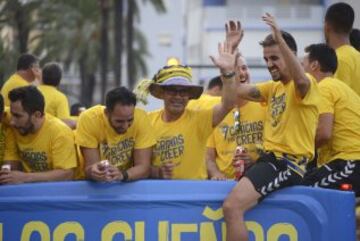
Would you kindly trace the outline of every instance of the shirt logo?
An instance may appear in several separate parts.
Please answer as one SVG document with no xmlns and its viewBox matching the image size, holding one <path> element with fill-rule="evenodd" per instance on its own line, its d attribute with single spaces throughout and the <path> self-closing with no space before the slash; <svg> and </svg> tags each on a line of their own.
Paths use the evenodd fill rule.
<svg viewBox="0 0 360 241">
<path fill-rule="evenodd" d="M 273 96 L 271 99 L 270 107 L 271 115 L 271 123 L 272 127 L 276 127 L 279 123 L 281 121 L 281 117 L 284 112 L 286 108 L 286 95 L 284 92 L 282 95 L 278 96 L 279 97 Z"/>
</svg>

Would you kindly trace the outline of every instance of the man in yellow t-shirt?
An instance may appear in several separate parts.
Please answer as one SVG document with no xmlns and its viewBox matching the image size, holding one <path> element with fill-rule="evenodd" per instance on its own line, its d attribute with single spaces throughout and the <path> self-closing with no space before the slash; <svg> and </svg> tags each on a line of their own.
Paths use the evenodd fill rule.
<svg viewBox="0 0 360 241">
<path fill-rule="evenodd" d="M 14 136 L 16 148 L 6 146 L 4 157 L 5 162 L 11 165 L 11 171 L 3 170 L 0 173 L 0 184 L 11 184 L 31 182 L 58 181 L 69 180 L 73 178 L 74 169 L 77 165 L 74 138 L 71 129 L 55 117 L 49 116 L 44 114 L 44 98 L 38 89 L 34 86 L 18 87 L 9 92 L 11 118 L 10 116 L 10 124 L 14 131 Z M 23 171 L 19 171 L 21 166 Z"/>
<path fill-rule="evenodd" d="M 4 84 L 1 90 L 1 93 L 4 99 L 5 105 L 5 106 L 9 106 L 10 102 L 8 98 L 8 93 L 13 89 L 19 87 L 26 86 L 30 84 L 37 79 L 39 80 L 41 75 L 41 70 L 39 66 L 39 61 L 37 57 L 33 55 L 29 54 L 22 54 L 19 58 L 17 62 L 17 70 Z"/>
<path fill-rule="evenodd" d="M 209 82 L 206 92 L 204 93 L 197 99 L 190 100 L 186 107 L 189 109 L 212 109 L 213 107 L 221 102 L 222 88 L 223 84 L 220 76 L 215 76 L 217 77 L 212 78 Z"/>
<path fill-rule="evenodd" d="M 60 66 L 56 63 L 48 63 L 43 67 L 42 74 L 42 84 L 38 86 L 38 88 L 44 96 L 45 100 L 45 111 L 50 114 L 64 121 L 67 125 L 73 129 L 75 129 L 76 125 L 76 121 L 70 119 L 70 110 L 68 100 L 66 96 L 62 92 L 57 89 L 59 86 L 62 76 L 62 71 Z"/>
<path fill-rule="evenodd" d="M 209 179 L 216 180 L 235 179 L 235 171 L 233 165 L 234 152 L 237 146 L 240 146 L 244 148 L 245 152 L 238 158 L 247 162 L 247 165 L 251 165 L 259 156 L 262 151 L 263 133 L 266 110 L 265 106 L 255 102 L 250 102 L 244 99 L 238 98 L 236 106 L 213 131 L 207 142 L 206 157 L 206 161 Z M 242 83 L 250 83 L 250 74 L 245 60 L 242 56 L 238 56 L 236 72 L 237 74 L 237 82 Z"/>
<path fill-rule="evenodd" d="M 150 87 L 150 93 L 155 97 L 164 100 L 164 108 L 153 112 L 149 114 L 157 142 L 152 159 L 152 170 L 151 175 L 153 178 L 174 179 L 207 179 L 207 173 L 205 159 L 206 140 L 210 135 L 213 129 L 226 115 L 233 107 L 235 100 L 235 63 L 236 53 L 232 53 L 226 44 L 220 46 L 219 51 L 219 56 L 212 59 L 214 63 L 220 70 L 222 74 L 223 90 L 222 102 L 210 109 L 189 109 L 186 107 L 190 99 L 198 99 L 202 92 L 202 87 L 191 83 L 191 68 L 178 65 L 165 67 L 156 74 Z"/>
<path fill-rule="evenodd" d="M 322 165 L 305 176 L 303 184 L 327 188 L 338 189 L 343 183 L 351 184 L 356 196 L 360 196 L 360 98 L 348 85 L 333 77 L 337 66 L 336 52 L 325 44 L 314 44 L 309 46 L 305 50 L 307 55 L 304 59 L 304 66 L 305 70 L 314 76 L 319 83 L 319 88 L 322 98 L 319 121 L 316 137 L 316 146 L 318 149 L 318 163 Z"/>
<path fill-rule="evenodd" d="M 280 30 L 273 16 L 265 14 L 262 19 L 271 28 L 272 33 L 268 35 L 262 43 L 264 59 L 274 81 L 253 85 L 242 84 L 237 89 L 238 96 L 248 100 L 267 103 L 267 108 L 264 132 L 264 148 L 267 152 L 258 159 L 245 173 L 226 199 L 223 205 L 224 218 L 226 223 L 228 241 L 248 240 L 248 233 L 244 219 L 244 213 L 255 205 L 269 194 L 282 188 L 301 184 L 306 162 L 314 156 L 314 142 L 318 116 L 319 93 L 315 80 L 306 75 L 295 54 L 297 50 L 295 39 L 290 34 Z M 228 29 L 228 35 L 241 36 L 242 35 L 235 23 L 231 23 Z"/>
<path fill-rule="evenodd" d="M 142 109 L 135 108 L 136 102 L 136 96 L 130 91 L 124 87 L 120 87 L 114 89 L 107 93 L 106 100 L 106 106 L 96 106 L 86 110 L 80 115 L 75 136 L 76 143 L 80 148 L 82 154 L 85 160 L 85 174 L 88 179 L 105 182 L 134 180 L 149 177 L 152 148 L 155 143 L 152 127 L 146 113 Z M 100 161 L 108 161 L 105 163 Z"/>
<path fill-rule="evenodd" d="M 325 15 L 324 32 L 326 41 L 328 45 L 336 51 L 338 62 L 338 66 L 334 76 L 345 83 L 349 86 L 360 96 L 360 54 L 350 43 L 350 35 L 353 26 L 355 15 L 353 8 L 349 4 L 342 2 L 331 5 L 328 9 Z"/>
</svg>

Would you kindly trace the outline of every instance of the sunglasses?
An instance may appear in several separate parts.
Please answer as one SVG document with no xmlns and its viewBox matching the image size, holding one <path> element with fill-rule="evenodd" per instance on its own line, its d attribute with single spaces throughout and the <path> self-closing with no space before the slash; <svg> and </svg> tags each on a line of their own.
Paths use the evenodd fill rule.
<svg viewBox="0 0 360 241">
<path fill-rule="evenodd" d="M 162 88 L 168 95 L 175 96 L 178 94 L 179 95 L 182 97 L 190 96 L 189 95 L 189 89 L 185 88 L 169 87 L 162 87 Z"/>
</svg>

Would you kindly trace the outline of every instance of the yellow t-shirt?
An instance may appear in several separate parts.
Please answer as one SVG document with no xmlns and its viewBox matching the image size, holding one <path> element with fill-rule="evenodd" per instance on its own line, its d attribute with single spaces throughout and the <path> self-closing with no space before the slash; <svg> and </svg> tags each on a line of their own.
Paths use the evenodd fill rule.
<svg viewBox="0 0 360 241">
<path fill-rule="evenodd" d="M 200 109 L 211 109 L 216 105 L 221 103 L 221 97 L 208 95 L 209 94 L 202 94 L 199 98 L 194 100 L 190 100 L 185 108 L 197 110 Z"/>
<path fill-rule="evenodd" d="M 76 144 L 81 147 L 92 148 L 97 148 L 99 149 L 102 160 L 108 159 L 111 164 L 125 170 L 133 166 L 133 149 L 142 149 L 152 147 L 156 142 L 153 133 L 153 129 L 151 128 L 149 119 L 145 111 L 135 108 L 134 115 L 134 121 L 128 130 L 123 134 L 118 134 L 111 126 L 105 113 L 105 106 L 97 105 L 85 111 L 80 115 L 75 136 Z"/>
<path fill-rule="evenodd" d="M 160 166 L 161 163 L 171 161 L 176 165 L 173 172 L 173 179 L 207 179 L 207 172 L 205 160 L 206 141 L 213 129 L 212 124 L 212 120 L 213 110 L 192 110 L 186 108 L 183 114 L 178 120 L 171 122 L 164 122 L 162 119 L 163 109 L 149 113 L 153 130 L 156 136 L 156 146 L 153 153 L 152 162 L 153 166 Z"/>
<path fill-rule="evenodd" d="M 317 124 L 318 123 L 320 95 L 316 81 L 312 76 L 308 75 L 311 83 L 310 87 L 306 95 L 302 100 L 297 94 L 295 88 L 294 81 L 290 81 L 285 85 L 279 81 L 278 82 L 272 81 L 261 83 L 256 85 L 260 91 L 262 96 L 267 104 L 267 111 L 264 134 L 264 149 L 273 152 L 277 155 L 280 153 L 295 156 L 300 165 L 304 164 L 299 160 L 304 158 L 313 159 L 315 147 L 314 143 Z"/>
<path fill-rule="evenodd" d="M 4 160 L 21 160 L 25 171 L 28 172 L 40 172 L 58 169 L 66 169 L 75 168 L 77 164 L 74 140 L 74 137 L 71 129 L 58 119 L 49 115 L 46 115 L 42 126 L 36 133 L 23 136 L 19 134 L 16 130 L 13 130 L 16 144 L 16 150 L 7 146 L 5 152 Z"/>
<path fill-rule="evenodd" d="M 216 163 L 220 171 L 228 178 L 233 179 L 235 176 L 232 160 L 236 147 L 236 146 L 240 146 L 244 147 L 253 159 L 257 159 L 259 153 L 262 149 L 264 122 L 265 124 L 266 107 L 257 102 L 248 102 L 240 108 L 240 129 L 236 130 L 234 125 L 235 123 L 234 112 L 239 110 L 235 107 L 214 130 L 208 139 L 207 143 L 207 147 L 216 149 Z"/>
<path fill-rule="evenodd" d="M 19 75 L 17 74 L 13 74 L 4 84 L 1 90 L 1 93 L 4 99 L 4 102 L 5 106 L 10 106 L 10 101 L 8 97 L 8 93 L 12 90 L 16 88 L 25 86 L 29 85 L 29 82 L 28 82 Z"/>
<path fill-rule="evenodd" d="M 354 48 L 350 45 L 344 45 L 336 49 L 336 51 L 338 62 L 338 67 L 334 77 L 342 81 L 352 88 L 360 97 L 360 53 Z"/>
<path fill-rule="evenodd" d="M 55 87 L 54 86 L 46 85 L 39 85 L 38 88 L 40 90 L 44 97 L 45 101 L 45 111 L 50 114 L 60 119 L 69 119 L 70 117 L 70 111 L 67 97 Z"/>
<path fill-rule="evenodd" d="M 320 107 L 320 114 L 325 113 L 331 113 L 334 117 L 332 132 L 332 136 L 327 146 L 323 147 L 319 149 L 319 156 L 318 163 L 321 164 L 327 163 L 335 159 L 354 160 L 360 160 L 360 97 L 348 86 L 338 79 L 329 77 L 320 81 L 318 85 L 321 94 L 323 98 Z"/>
</svg>

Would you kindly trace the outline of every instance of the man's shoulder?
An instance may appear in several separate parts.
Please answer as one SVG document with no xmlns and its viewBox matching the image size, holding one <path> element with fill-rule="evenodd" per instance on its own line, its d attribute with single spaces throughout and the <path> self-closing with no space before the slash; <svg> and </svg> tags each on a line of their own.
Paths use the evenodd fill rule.
<svg viewBox="0 0 360 241">
<path fill-rule="evenodd" d="M 94 106 L 89 108 L 80 114 L 80 120 L 83 117 L 96 118 L 104 116 L 105 106 L 101 105 L 96 105 Z"/>
<path fill-rule="evenodd" d="M 43 124 L 47 126 L 46 131 L 49 131 L 49 134 L 60 134 L 58 133 L 67 134 L 72 133 L 72 129 L 61 120 L 49 114 L 46 114 L 45 119 L 45 123 Z"/>
<path fill-rule="evenodd" d="M 156 118 L 161 115 L 161 114 L 163 110 L 164 109 L 159 109 L 152 111 L 147 113 L 147 114 L 151 120 L 155 119 Z"/>
<path fill-rule="evenodd" d="M 28 82 L 19 75 L 15 73 L 16 74 L 11 75 L 8 80 L 4 82 L 3 89 L 10 87 L 14 88 L 24 86 L 29 84 Z"/>
<path fill-rule="evenodd" d="M 138 107 L 135 107 L 134 114 L 134 115 L 139 116 L 147 116 L 147 112 L 143 109 Z"/>
<path fill-rule="evenodd" d="M 336 51 L 337 57 L 340 62 L 348 62 L 354 60 L 359 60 L 360 58 L 360 53 L 355 48 L 350 45 L 344 45 L 336 49 Z"/>
</svg>

